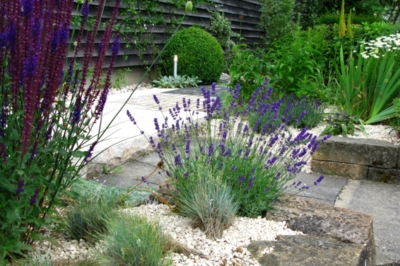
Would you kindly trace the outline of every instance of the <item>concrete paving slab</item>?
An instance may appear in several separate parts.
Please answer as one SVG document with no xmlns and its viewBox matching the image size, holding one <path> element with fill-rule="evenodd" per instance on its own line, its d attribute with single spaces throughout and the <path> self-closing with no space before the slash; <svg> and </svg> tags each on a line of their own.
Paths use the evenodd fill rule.
<svg viewBox="0 0 400 266">
<path fill-rule="evenodd" d="M 151 165 L 155 167 L 160 161 L 160 157 L 159 157 L 158 153 L 154 152 L 149 154 L 148 154 L 142 157 L 137 159 L 137 161 L 143 163 Z"/>
<path fill-rule="evenodd" d="M 292 181 L 288 182 L 288 185 L 292 184 L 294 181 L 297 182 L 301 181 L 303 184 L 312 185 L 308 190 L 304 190 L 299 193 L 295 190 L 288 191 L 289 193 L 296 194 L 303 197 L 309 198 L 332 205 L 334 204 L 339 194 L 348 181 L 348 179 L 343 177 L 335 176 L 324 175 L 323 181 L 316 186 L 315 187 L 314 182 L 322 175 L 318 174 L 311 174 L 300 172 Z"/>
<path fill-rule="evenodd" d="M 157 188 L 167 179 L 164 173 L 159 174 L 159 171 L 154 171 L 156 167 L 150 164 L 134 161 L 122 165 L 122 169 L 118 172 L 113 174 L 102 174 L 95 178 L 95 181 L 103 184 L 109 186 L 129 187 L 134 185 L 138 185 L 142 187 L 148 187 Z M 149 183 L 144 183 L 141 181 L 144 176 Z"/>
<path fill-rule="evenodd" d="M 373 216 L 373 223 L 377 256 L 376 261 L 377 266 L 395 262 L 400 262 L 400 185 L 380 183 L 372 181 L 362 180 L 350 180 L 344 188 L 335 204 L 335 206 L 349 209 L 367 214 Z"/>
</svg>

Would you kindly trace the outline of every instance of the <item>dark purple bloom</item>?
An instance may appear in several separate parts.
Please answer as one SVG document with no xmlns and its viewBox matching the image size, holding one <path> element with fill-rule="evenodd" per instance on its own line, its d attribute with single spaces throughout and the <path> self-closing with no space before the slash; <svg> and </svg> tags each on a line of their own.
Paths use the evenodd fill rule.
<svg viewBox="0 0 400 266">
<path fill-rule="evenodd" d="M 155 148 L 156 146 L 156 145 L 152 136 L 150 136 L 149 139 L 149 141 L 152 147 Z"/>
<path fill-rule="evenodd" d="M 154 122 L 155 128 L 157 131 L 160 131 L 159 122 L 158 124 L 158 119 L 156 118 L 154 118 Z"/>
<path fill-rule="evenodd" d="M 81 13 L 84 20 L 86 20 L 89 14 L 89 5 L 88 0 L 85 0 L 85 2 L 82 7 Z"/>
<path fill-rule="evenodd" d="M 184 177 L 187 178 L 189 174 L 189 172 L 187 170 L 184 174 Z"/>
<path fill-rule="evenodd" d="M 80 121 L 82 106 L 81 100 L 81 96 L 78 96 L 78 97 L 75 103 L 72 119 L 72 123 L 75 124 L 76 124 Z"/>
<path fill-rule="evenodd" d="M 315 187 L 316 186 L 324 179 L 324 177 L 322 174 L 314 183 Z"/>
<path fill-rule="evenodd" d="M 95 112 L 96 117 L 100 116 L 102 113 L 104 109 L 105 103 L 106 103 L 109 90 L 106 86 L 102 91 L 101 94 L 98 104 L 96 107 Z"/>
<path fill-rule="evenodd" d="M 243 176 L 239 176 L 238 180 L 240 184 L 243 184 L 245 181 L 245 177 Z"/>
<path fill-rule="evenodd" d="M 267 193 L 271 190 L 269 189 L 271 188 L 267 187 L 264 192 L 265 193 Z"/>
<path fill-rule="evenodd" d="M 232 151 L 230 148 L 222 155 L 226 157 L 227 155 L 228 157 L 232 155 Z"/>
<path fill-rule="evenodd" d="M 190 152 L 190 140 L 187 140 L 185 150 L 186 154 L 189 154 Z"/>
<path fill-rule="evenodd" d="M 181 155 L 179 154 L 174 157 L 175 159 L 175 165 L 178 166 L 183 166 L 182 163 L 181 159 Z"/>
<path fill-rule="evenodd" d="M 118 54 L 120 49 L 120 36 L 118 33 L 114 38 L 111 49 L 112 53 L 112 54 L 115 58 Z"/>
<path fill-rule="evenodd" d="M 98 142 L 96 141 L 93 143 L 92 144 L 87 152 L 86 156 L 84 158 L 84 162 L 88 162 L 88 160 L 92 157 L 93 151 Z"/>
<path fill-rule="evenodd" d="M 28 18 L 30 18 L 32 14 L 33 6 L 33 0 L 22 0 L 22 15 Z"/>
<path fill-rule="evenodd" d="M 153 98 L 156 104 L 160 104 L 160 103 L 156 95 L 153 95 Z"/>
<path fill-rule="evenodd" d="M 253 183 L 255 179 L 255 177 L 252 178 L 251 177 L 248 183 L 248 186 L 246 190 L 250 190 L 253 186 Z"/>
<path fill-rule="evenodd" d="M 208 153 L 209 158 L 211 156 L 212 156 L 214 149 L 212 142 L 209 146 Z"/>
<path fill-rule="evenodd" d="M 23 178 L 20 178 L 18 182 L 18 185 L 16 190 L 15 191 L 17 195 L 17 199 L 19 200 L 20 198 L 20 194 L 24 192 L 25 183 Z"/>
<path fill-rule="evenodd" d="M 219 146 L 221 150 L 221 155 L 224 155 L 225 153 L 225 146 L 222 142 Z"/>
<path fill-rule="evenodd" d="M 37 199 L 40 192 L 40 187 L 37 187 L 34 194 L 30 199 L 30 204 L 31 206 L 35 204 L 36 202 L 37 204 Z"/>
<path fill-rule="evenodd" d="M 278 139 L 279 137 L 277 133 L 273 138 L 271 138 L 269 143 L 268 146 L 271 147 L 273 146 Z"/>
<path fill-rule="evenodd" d="M 274 157 L 268 160 L 267 163 L 269 165 L 270 165 L 274 164 L 277 160 L 278 159 L 275 155 Z"/>
</svg>

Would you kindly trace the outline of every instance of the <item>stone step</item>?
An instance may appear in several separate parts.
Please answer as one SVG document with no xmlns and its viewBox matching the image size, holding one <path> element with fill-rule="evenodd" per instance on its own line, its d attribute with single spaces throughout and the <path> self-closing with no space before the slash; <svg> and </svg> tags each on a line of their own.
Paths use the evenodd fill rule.
<svg viewBox="0 0 400 266">
<path fill-rule="evenodd" d="M 358 180 L 362 179 L 387 183 L 400 184 L 400 147 L 386 141 L 367 139 L 338 137 L 333 136 L 325 142 L 320 144 L 317 150 L 312 156 L 311 165 L 313 172 L 332 175 L 336 175 Z"/>
</svg>

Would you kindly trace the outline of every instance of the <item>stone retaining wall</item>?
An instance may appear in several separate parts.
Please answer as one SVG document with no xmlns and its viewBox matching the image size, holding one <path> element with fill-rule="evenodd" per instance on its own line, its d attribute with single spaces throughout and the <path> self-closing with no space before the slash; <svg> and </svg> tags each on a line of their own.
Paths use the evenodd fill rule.
<svg viewBox="0 0 400 266">
<path fill-rule="evenodd" d="M 354 179 L 363 179 L 380 182 L 400 184 L 400 148 L 389 142 L 377 140 L 336 137 L 332 137 L 327 141 L 319 145 L 317 151 L 313 154 L 311 164 L 312 170 L 315 172 L 332 175 L 337 175 Z"/>
</svg>

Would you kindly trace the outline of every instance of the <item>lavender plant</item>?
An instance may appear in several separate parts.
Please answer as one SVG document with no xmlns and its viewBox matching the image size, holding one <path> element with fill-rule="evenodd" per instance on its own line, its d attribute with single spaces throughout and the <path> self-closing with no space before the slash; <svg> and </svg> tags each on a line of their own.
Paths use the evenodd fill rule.
<svg viewBox="0 0 400 266">
<path fill-rule="evenodd" d="M 23 255 L 23 251 L 29 249 L 33 241 L 41 238 L 40 227 L 46 225 L 52 221 L 51 215 L 58 198 L 77 177 L 79 172 L 91 158 L 94 148 L 101 139 L 102 134 L 93 137 L 89 133 L 95 124 L 101 122 L 101 117 L 110 87 L 111 71 L 119 49 L 119 36 L 112 37 L 112 27 L 117 17 L 120 0 L 116 0 L 114 9 L 110 20 L 105 28 L 101 43 L 96 47 L 95 41 L 105 0 L 99 0 L 92 32 L 88 32 L 84 46 L 82 65 L 77 65 L 76 60 L 82 46 L 85 25 L 88 19 L 90 5 L 88 0 L 81 2 L 81 25 L 72 59 L 66 64 L 73 1 L 46 0 L 40 1 L 27 0 L 19 1 L 1 1 L 0 6 L 0 104 L 1 111 L 0 118 L 0 175 L 2 179 L 0 183 L 0 199 L 2 212 L 0 214 L 0 262 L 7 258 Z M 102 82 L 102 69 L 106 52 L 110 43 L 112 55 L 104 82 Z M 97 49 L 97 58 L 93 61 L 93 53 Z M 94 68 L 89 79 L 89 68 Z"/>
<path fill-rule="evenodd" d="M 233 100 L 227 108 L 222 108 L 220 97 L 215 92 L 215 83 L 208 89 L 202 88 L 203 96 L 202 105 L 199 98 L 194 104 L 190 99 L 183 99 L 182 107 L 177 103 L 175 107 L 168 110 L 170 115 L 164 115 L 164 121 L 153 120 L 160 139 L 157 143 L 154 138 L 149 138 L 150 143 L 167 166 L 167 174 L 170 178 L 170 186 L 173 194 L 179 203 L 181 191 L 198 178 L 199 173 L 207 173 L 209 182 L 214 182 L 225 185 L 230 188 L 234 201 L 238 207 L 238 215 L 251 217 L 260 215 L 272 208 L 274 203 L 285 189 L 307 189 L 311 186 L 300 182 L 287 185 L 306 163 L 307 157 L 317 149 L 319 140 L 305 128 L 297 134 L 292 134 L 284 123 L 275 124 L 266 122 L 259 131 L 260 121 L 258 120 L 254 126 L 250 127 L 247 120 L 249 114 L 258 102 L 266 100 L 272 94 L 272 88 L 266 89 L 267 81 L 251 95 L 250 103 L 246 109 L 242 110 L 237 109 L 237 105 L 245 100 L 240 99 L 240 85 L 231 91 Z M 277 119 L 279 101 L 271 104 L 274 115 L 270 120 Z M 128 111 L 128 115 L 132 122 L 137 126 L 135 119 Z M 195 120 L 204 112 L 204 121 Z M 323 175 L 315 181 L 315 185 L 322 181 Z M 182 212 L 177 204 L 174 211 Z M 160 104 L 158 98 L 154 96 L 155 103 Z M 321 141 L 325 141 L 330 136 L 324 136 Z M 213 117 L 222 117 L 222 119 L 213 119 Z"/>
<path fill-rule="evenodd" d="M 269 123 L 275 126 L 279 125 L 283 122 L 289 126 L 293 126 L 297 128 L 312 128 L 314 127 L 323 120 L 324 110 L 324 105 L 317 100 L 312 100 L 305 96 L 301 98 L 299 98 L 292 94 L 287 95 L 285 94 L 282 98 L 277 101 L 272 103 L 271 100 L 263 98 L 258 100 L 256 104 L 254 100 L 249 102 L 250 106 L 249 107 L 250 111 L 248 117 L 249 125 L 253 127 L 259 119 L 259 125 L 257 132 L 261 131 L 265 124 Z"/>
</svg>

